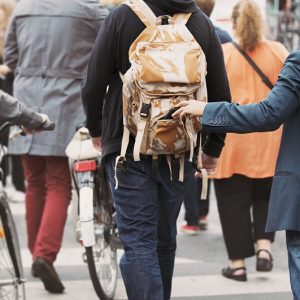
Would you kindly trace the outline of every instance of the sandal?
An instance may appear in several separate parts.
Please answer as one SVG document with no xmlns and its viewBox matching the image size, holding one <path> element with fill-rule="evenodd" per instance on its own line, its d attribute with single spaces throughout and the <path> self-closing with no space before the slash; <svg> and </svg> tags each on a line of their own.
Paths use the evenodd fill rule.
<svg viewBox="0 0 300 300">
<path fill-rule="evenodd" d="M 230 268 L 229 266 L 226 268 L 222 269 L 222 274 L 224 277 L 238 281 L 247 281 L 247 279 L 246 268 L 244 267 L 234 268 Z M 239 270 L 243 270 L 244 272 L 243 274 L 235 275 L 234 273 Z"/>
<path fill-rule="evenodd" d="M 260 250 L 258 250 L 256 254 L 257 258 L 256 265 L 256 270 L 262 272 L 268 272 L 272 270 L 273 268 L 273 258 L 271 254 L 268 250 L 262 249 Z M 261 258 L 259 257 L 259 253 L 263 251 L 265 252 L 269 255 L 269 259 L 265 258 Z"/>
</svg>

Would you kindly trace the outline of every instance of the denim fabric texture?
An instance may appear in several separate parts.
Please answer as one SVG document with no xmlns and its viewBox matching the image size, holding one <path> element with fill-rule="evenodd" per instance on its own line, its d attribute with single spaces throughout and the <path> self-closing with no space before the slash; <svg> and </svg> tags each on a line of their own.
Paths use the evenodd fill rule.
<svg viewBox="0 0 300 300">
<path fill-rule="evenodd" d="M 286 240 L 288 252 L 288 258 L 290 277 L 292 292 L 293 292 L 294 300 L 300 300 L 300 231 L 295 231 L 290 230 L 286 231 Z"/>
<path fill-rule="evenodd" d="M 117 212 L 117 223 L 119 232 L 125 251 L 120 261 L 120 267 L 129 300 L 170 300 L 176 245 L 176 237 L 177 233 L 176 222 L 183 200 L 185 190 L 194 173 L 193 165 L 189 162 L 185 161 L 185 178 L 183 183 L 178 181 L 179 169 L 179 159 L 172 158 L 172 180 L 166 157 L 160 156 L 156 165 L 152 164 L 152 156 L 142 156 L 140 161 L 134 162 L 132 157 L 127 157 L 125 161 L 117 165 L 116 175 L 118 180 L 118 188 L 115 190 L 115 165 L 116 155 L 109 155 L 104 163 L 108 175 Z"/>
</svg>

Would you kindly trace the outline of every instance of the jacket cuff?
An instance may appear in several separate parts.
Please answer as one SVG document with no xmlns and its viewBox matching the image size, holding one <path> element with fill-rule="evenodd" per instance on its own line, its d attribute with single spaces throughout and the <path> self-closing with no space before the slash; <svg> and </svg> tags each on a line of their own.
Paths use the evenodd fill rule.
<svg viewBox="0 0 300 300">
<path fill-rule="evenodd" d="M 95 127 L 91 127 L 93 128 L 88 128 L 90 136 L 93 138 L 100 137 L 102 133 L 102 132 L 101 128 Z"/>
<path fill-rule="evenodd" d="M 36 129 L 40 127 L 43 123 L 43 118 L 37 113 L 32 110 L 33 109 L 27 108 L 24 104 L 20 104 L 23 106 L 21 115 L 18 121 L 18 124 L 21 125 L 25 126 L 27 128 L 32 129 Z"/>
<path fill-rule="evenodd" d="M 221 154 L 222 149 L 224 144 L 223 142 L 223 145 L 218 145 L 215 143 L 209 140 L 205 142 L 202 148 L 203 152 L 208 155 L 215 158 L 219 158 Z"/>
</svg>

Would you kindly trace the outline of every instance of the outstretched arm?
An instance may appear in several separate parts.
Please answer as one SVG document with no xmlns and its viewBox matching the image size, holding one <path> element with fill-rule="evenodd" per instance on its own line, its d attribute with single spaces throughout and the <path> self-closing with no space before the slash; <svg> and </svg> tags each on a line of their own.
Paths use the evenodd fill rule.
<svg viewBox="0 0 300 300">
<path fill-rule="evenodd" d="M 276 85 L 264 101 L 256 104 L 240 105 L 232 103 L 218 102 L 205 104 L 197 101 L 186 102 L 182 104 L 183 106 L 174 115 L 178 117 L 187 114 L 199 116 L 203 115 L 202 120 L 203 130 L 210 132 L 228 132 L 241 133 L 256 132 L 271 131 L 275 130 L 288 119 L 290 115 L 300 108 L 300 51 L 295 51 L 289 55 L 278 78 Z"/>
<path fill-rule="evenodd" d="M 0 124 L 9 121 L 13 124 L 20 125 L 30 129 L 40 128 L 43 123 L 48 120 L 41 114 L 37 113 L 30 109 L 13 97 L 7 94 L 0 90 Z"/>
</svg>

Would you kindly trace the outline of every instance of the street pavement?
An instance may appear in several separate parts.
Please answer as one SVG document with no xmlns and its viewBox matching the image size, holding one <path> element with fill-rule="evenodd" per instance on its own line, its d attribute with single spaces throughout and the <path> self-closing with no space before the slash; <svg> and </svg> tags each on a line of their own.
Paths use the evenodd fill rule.
<svg viewBox="0 0 300 300">
<path fill-rule="evenodd" d="M 183 208 L 178 221 L 178 246 L 173 284 L 172 300 L 279 300 L 292 300 L 289 282 L 285 241 L 283 232 L 278 233 L 273 249 L 274 261 L 274 270 L 270 273 L 259 273 L 255 271 L 255 258 L 247 259 L 248 282 L 237 282 L 223 278 L 220 274 L 220 270 L 228 264 L 218 216 L 215 197 L 212 190 L 208 230 L 200 232 L 198 236 L 186 236 L 179 231 L 183 221 Z M 65 230 L 63 246 L 56 262 L 55 266 L 66 288 L 65 293 L 61 295 L 51 295 L 44 290 L 41 282 L 30 275 L 31 257 L 26 247 L 25 212 L 24 203 L 10 203 L 15 218 L 22 250 L 23 263 L 25 268 L 27 300 L 46 300 L 50 299 L 69 300 L 97 300 L 90 281 L 87 266 L 82 259 L 83 249 L 75 240 L 71 210 L 71 205 L 69 216 Z M 123 300 L 127 299 L 124 287 L 121 278 L 119 278 L 115 298 L 117 300 Z"/>
</svg>

